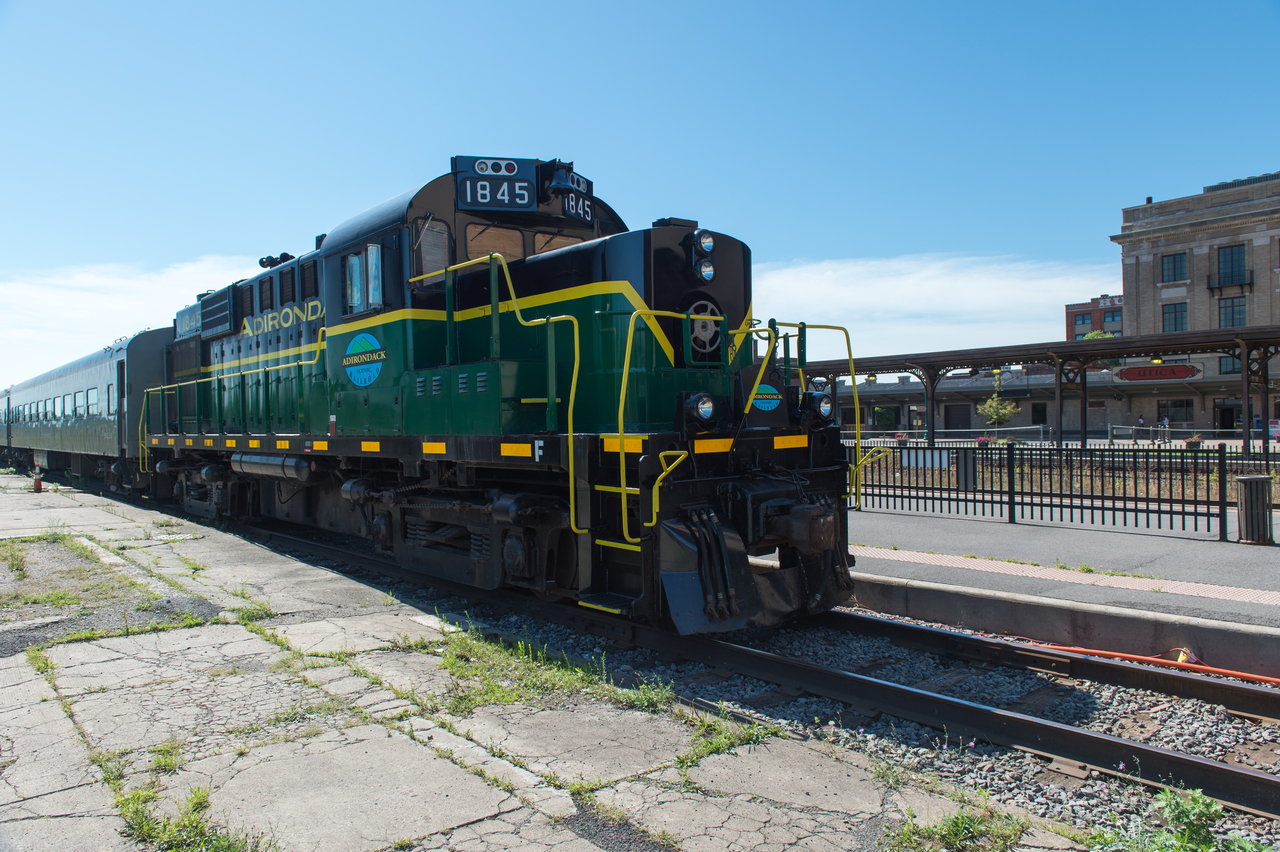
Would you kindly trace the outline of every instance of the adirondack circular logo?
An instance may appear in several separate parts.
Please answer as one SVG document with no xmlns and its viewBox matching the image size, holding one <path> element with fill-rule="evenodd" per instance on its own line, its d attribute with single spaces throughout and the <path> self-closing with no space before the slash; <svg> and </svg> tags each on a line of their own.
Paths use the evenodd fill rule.
<svg viewBox="0 0 1280 852">
<path fill-rule="evenodd" d="M 770 385 L 760 383 L 754 401 L 754 406 L 761 411 L 771 411 L 777 408 L 781 404 L 782 397 L 778 390 Z"/>
<path fill-rule="evenodd" d="M 355 385 L 363 387 L 369 385 L 377 379 L 387 356 L 386 351 L 375 337 L 367 333 L 361 333 L 352 339 L 342 360 L 342 364 L 349 378 Z"/>
</svg>

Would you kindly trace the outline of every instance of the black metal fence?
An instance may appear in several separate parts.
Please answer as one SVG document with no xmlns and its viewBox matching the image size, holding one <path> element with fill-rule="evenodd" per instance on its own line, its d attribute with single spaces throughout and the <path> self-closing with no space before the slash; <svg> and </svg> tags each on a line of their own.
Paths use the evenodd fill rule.
<svg viewBox="0 0 1280 852">
<path fill-rule="evenodd" d="M 1149 529 L 1176 529 L 1214 533 L 1226 541 L 1227 505 L 1236 499 L 1235 471 L 1228 459 L 1225 444 L 1214 447 L 1191 449 L 1160 447 L 1064 448 L 1011 445 L 988 447 L 891 447 L 860 469 L 859 490 L 853 502 L 861 507 L 997 518 L 1013 523 L 1022 520 L 1040 520 Z"/>
</svg>

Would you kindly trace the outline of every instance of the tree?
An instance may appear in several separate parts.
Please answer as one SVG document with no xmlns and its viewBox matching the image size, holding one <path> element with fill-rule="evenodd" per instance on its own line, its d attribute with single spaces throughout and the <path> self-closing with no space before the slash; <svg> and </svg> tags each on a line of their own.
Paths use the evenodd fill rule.
<svg viewBox="0 0 1280 852">
<path fill-rule="evenodd" d="M 1111 338 L 1116 336 L 1112 333 L 1101 330 L 1094 330 L 1086 334 L 1083 339 L 1088 340 Z M 1109 369 L 1113 370 L 1122 363 L 1117 359 L 1103 359 L 1092 363 L 1099 363 L 1103 364 Z"/>
<path fill-rule="evenodd" d="M 998 428 L 1012 419 L 1018 410 L 1018 404 L 1012 401 L 999 399 L 998 388 L 987 401 L 977 406 L 978 413 L 985 417 L 989 425 L 995 427 L 998 435 Z"/>
</svg>

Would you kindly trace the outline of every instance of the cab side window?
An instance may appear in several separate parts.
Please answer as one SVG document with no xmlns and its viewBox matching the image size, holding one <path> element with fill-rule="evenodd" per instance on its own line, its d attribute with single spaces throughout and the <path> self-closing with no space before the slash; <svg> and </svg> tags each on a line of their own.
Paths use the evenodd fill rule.
<svg viewBox="0 0 1280 852">
<path fill-rule="evenodd" d="M 344 314 L 356 314 L 371 310 L 381 309 L 383 305 L 383 276 L 381 250 L 381 245 L 369 244 L 360 252 L 344 255 L 342 262 L 344 285 Z"/>
</svg>

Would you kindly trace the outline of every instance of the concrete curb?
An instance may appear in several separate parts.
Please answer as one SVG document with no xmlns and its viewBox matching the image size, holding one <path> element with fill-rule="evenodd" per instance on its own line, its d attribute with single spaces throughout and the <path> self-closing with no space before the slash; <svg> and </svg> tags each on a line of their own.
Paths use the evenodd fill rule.
<svg viewBox="0 0 1280 852">
<path fill-rule="evenodd" d="M 871 610 L 992 633 L 1024 637 L 1040 641 L 1141 655 L 1160 655 L 1175 647 L 1189 648 L 1208 665 L 1280 678 L 1280 629 L 1001 592 L 853 572 L 857 603 Z"/>
</svg>

